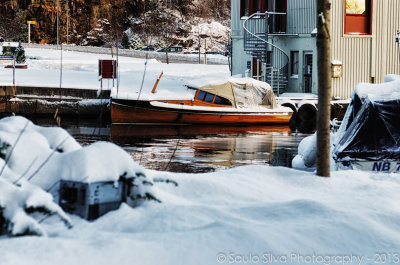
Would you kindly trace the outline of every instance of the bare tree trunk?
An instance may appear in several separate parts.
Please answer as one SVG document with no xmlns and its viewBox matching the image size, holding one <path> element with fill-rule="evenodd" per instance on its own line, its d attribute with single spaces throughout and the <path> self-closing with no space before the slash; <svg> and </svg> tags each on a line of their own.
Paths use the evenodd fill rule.
<svg viewBox="0 0 400 265">
<path fill-rule="evenodd" d="M 329 34 L 331 17 L 330 13 L 331 5 L 330 0 L 317 0 L 318 26 L 317 47 L 318 51 L 318 108 L 317 131 L 317 176 L 330 177 L 330 114 L 331 82 L 332 82 L 331 75 L 331 61 L 330 38 L 330 32 Z"/>
</svg>

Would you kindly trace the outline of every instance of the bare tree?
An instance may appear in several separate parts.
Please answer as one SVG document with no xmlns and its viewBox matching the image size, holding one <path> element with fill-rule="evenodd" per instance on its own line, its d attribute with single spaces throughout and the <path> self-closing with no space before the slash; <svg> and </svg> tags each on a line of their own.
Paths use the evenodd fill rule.
<svg viewBox="0 0 400 265">
<path fill-rule="evenodd" d="M 23 25 L 24 19 L 22 13 L 18 12 L 15 15 L 11 16 L 0 13 L 0 37 L 7 41 L 24 41 L 27 36 L 23 36 L 25 28 L 27 27 Z"/>
</svg>

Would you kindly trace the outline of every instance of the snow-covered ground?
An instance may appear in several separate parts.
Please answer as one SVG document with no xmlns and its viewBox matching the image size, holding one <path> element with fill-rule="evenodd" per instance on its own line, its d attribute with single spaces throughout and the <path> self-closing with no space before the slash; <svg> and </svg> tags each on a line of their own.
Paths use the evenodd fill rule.
<svg viewBox="0 0 400 265">
<path fill-rule="evenodd" d="M 0 205 L 13 205 L 5 196 L 10 190 L 4 181 L 13 181 L 30 167 L 27 177 L 52 154 L 52 150 L 58 150 L 32 180 L 32 184 L 44 187 L 60 178 L 73 179 L 83 176 L 99 179 L 110 179 L 110 173 L 116 172 L 117 176 L 123 172 L 143 172 L 149 180 L 166 179 L 177 182 L 177 186 L 162 181 L 153 186 L 150 192 L 162 202 L 149 201 L 135 208 L 122 204 L 120 208 L 90 222 L 70 214 L 64 219 L 71 220 L 73 227 L 69 230 L 56 216 L 37 222 L 47 237 L 26 236 L 12 238 L 0 237 L 0 265 L 41 264 L 99 264 L 140 265 L 167 264 L 375 264 L 396 264 L 400 257 L 400 205 L 400 179 L 398 174 L 376 174 L 354 171 L 332 172 L 332 178 L 317 178 L 314 173 L 279 167 L 247 166 L 207 174 L 182 174 L 141 169 L 117 148 L 109 144 L 97 144 L 82 148 L 60 128 L 40 128 L 19 117 L 0 120 L 1 140 L 13 143 L 20 138 L 6 169 L 7 175 L 0 178 Z M 32 196 L 37 203 L 42 196 Z"/>
<path fill-rule="evenodd" d="M 176 63 L 172 64 L 161 63 L 155 59 L 143 59 L 119 56 L 119 97 L 125 97 L 129 94 L 137 96 L 144 76 L 144 81 L 143 88 L 141 92 L 141 98 L 149 96 L 150 92 L 162 71 L 164 73 L 158 86 L 157 93 L 153 96 L 165 96 L 178 97 L 192 94 L 183 86 L 189 83 L 204 84 L 214 79 L 228 78 L 230 74 L 228 65 L 213 65 Z M 47 49 L 27 48 L 25 51 L 27 58 L 28 69 L 16 69 L 16 85 L 39 86 L 48 86 L 59 87 L 60 83 L 60 63 L 61 53 L 57 50 Z M 111 55 L 67 51 L 63 51 L 62 56 L 62 87 L 75 88 L 100 89 L 100 84 L 98 74 L 98 59 L 111 59 Z M 11 85 L 13 81 L 12 69 L 6 69 L 0 65 L 0 85 Z M 103 88 L 112 88 L 112 80 L 103 80 Z M 146 75 L 143 74 L 146 67 Z"/>
</svg>

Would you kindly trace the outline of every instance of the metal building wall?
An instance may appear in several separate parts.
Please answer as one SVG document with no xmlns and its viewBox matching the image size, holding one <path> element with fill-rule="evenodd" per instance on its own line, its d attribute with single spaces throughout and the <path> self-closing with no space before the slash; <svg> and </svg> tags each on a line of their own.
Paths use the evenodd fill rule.
<svg viewBox="0 0 400 265">
<path fill-rule="evenodd" d="M 398 45 L 396 45 L 395 40 L 396 31 L 400 29 L 400 0 L 375 0 L 373 14 L 374 16 L 373 33 L 376 33 L 372 41 L 372 55 L 373 59 L 371 69 L 372 76 L 374 76 L 377 83 L 380 83 L 384 81 L 384 76 L 388 74 L 400 74 L 400 66 Z"/>
<path fill-rule="evenodd" d="M 400 0 L 373 0 L 372 36 L 364 36 L 344 35 L 344 0 L 334 0 L 332 6 L 331 40 L 332 56 L 332 60 L 340 60 L 343 64 L 343 76 L 340 78 L 333 78 L 332 87 L 333 96 L 337 96 L 341 98 L 349 98 L 356 85 L 361 82 L 370 82 L 372 76 L 377 84 L 384 81 L 384 75 L 393 73 L 399 74 L 398 50 L 394 39 L 396 30 L 400 28 L 400 20 L 398 13 L 400 10 Z"/>
<path fill-rule="evenodd" d="M 287 21 L 287 34 L 308 34 L 312 32 L 316 27 L 316 0 L 287 0 L 287 12 L 288 16 Z"/>
</svg>

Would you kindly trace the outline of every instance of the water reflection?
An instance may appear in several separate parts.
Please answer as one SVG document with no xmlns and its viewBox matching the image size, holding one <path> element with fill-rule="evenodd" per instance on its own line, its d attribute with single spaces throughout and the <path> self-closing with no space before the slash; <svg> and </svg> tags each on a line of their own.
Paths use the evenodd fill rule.
<svg viewBox="0 0 400 265">
<path fill-rule="evenodd" d="M 113 125 L 111 129 L 111 140 L 125 148 L 142 165 L 151 169 L 185 172 L 206 172 L 244 165 L 257 164 L 279 166 L 291 166 L 291 160 L 297 152 L 298 144 L 307 134 L 292 132 L 288 126 L 165 126 Z"/>
<path fill-rule="evenodd" d="M 146 168 L 176 172 L 209 172 L 244 165 L 250 165 L 291 166 L 291 161 L 297 152 L 297 148 L 300 141 L 309 134 L 291 130 L 288 126 L 166 126 L 109 125 L 109 123 L 96 120 L 70 119 L 62 119 L 61 126 L 65 129 L 82 145 L 87 145 L 96 141 L 111 141 L 119 145 L 131 155 L 137 163 Z M 44 126 L 56 126 L 55 120 L 49 119 L 35 119 L 35 123 Z"/>
</svg>

